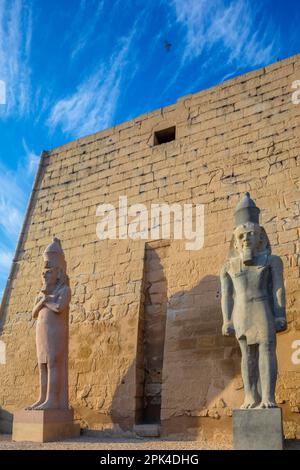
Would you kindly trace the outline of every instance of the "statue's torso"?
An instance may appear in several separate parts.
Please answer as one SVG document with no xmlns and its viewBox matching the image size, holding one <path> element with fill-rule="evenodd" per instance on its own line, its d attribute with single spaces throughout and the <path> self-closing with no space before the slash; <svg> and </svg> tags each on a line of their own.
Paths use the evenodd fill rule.
<svg viewBox="0 0 300 470">
<path fill-rule="evenodd" d="M 275 333 L 274 318 L 272 308 L 272 296 L 270 295 L 271 275 L 271 270 L 267 255 L 258 259 L 255 265 L 248 266 L 242 265 L 240 258 L 235 258 L 229 261 L 228 272 L 232 281 L 234 293 L 234 304 L 232 316 L 237 338 L 246 337 L 248 344 L 254 344 L 275 339 Z"/>
<path fill-rule="evenodd" d="M 36 328 L 36 339 L 38 362 L 41 363 L 47 363 L 60 360 L 67 354 L 68 336 L 68 307 L 60 312 L 57 313 L 45 306 L 40 310 L 37 321 Z"/>
</svg>

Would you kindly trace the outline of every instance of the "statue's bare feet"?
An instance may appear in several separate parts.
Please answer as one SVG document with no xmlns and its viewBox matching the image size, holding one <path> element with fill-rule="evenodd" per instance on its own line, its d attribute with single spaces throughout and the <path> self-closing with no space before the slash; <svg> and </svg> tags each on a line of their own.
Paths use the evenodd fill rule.
<svg viewBox="0 0 300 470">
<path fill-rule="evenodd" d="M 261 409 L 276 408 L 277 406 L 275 402 L 271 400 L 262 400 L 258 407 L 257 408 Z"/>
<path fill-rule="evenodd" d="M 257 404 L 256 400 L 251 396 L 249 397 L 245 397 L 245 398 L 244 402 L 240 408 L 241 409 L 248 409 L 255 408 Z"/>
<path fill-rule="evenodd" d="M 57 403 L 56 403 L 52 400 L 46 400 L 45 402 L 41 404 L 37 407 L 34 409 L 41 410 L 58 409 L 59 407 Z"/>
<path fill-rule="evenodd" d="M 38 409 L 36 408 L 42 404 L 45 401 L 41 399 L 31 405 L 29 405 L 29 406 L 24 409 L 26 410 L 33 410 Z"/>
</svg>

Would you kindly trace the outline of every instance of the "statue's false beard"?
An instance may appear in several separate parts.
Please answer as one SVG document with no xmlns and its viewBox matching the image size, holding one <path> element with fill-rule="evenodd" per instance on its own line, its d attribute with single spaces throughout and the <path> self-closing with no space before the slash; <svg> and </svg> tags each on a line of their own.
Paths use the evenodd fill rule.
<svg viewBox="0 0 300 470">
<path fill-rule="evenodd" d="M 42 287 L 41 291 L 46 295 L 51 294 L 51 293 L 53 290 L 55 286 L 55 284 L 51 283 L 44 281 Z"/>
<path fill-rule="evenodd" d="M 250 265 L 254 263 L 253 262 L 254 254 L 253 249 L 247 247 L 243 249 L 242 254 L 243 263 L 246 265 Z"/>
<path fill-rule="evenodd" d="M 42 289 L 41 288 L 42 293 L 47 295 L 48 293 L 48 287 L 46 282 L 43 282 Z"/>
</svg>

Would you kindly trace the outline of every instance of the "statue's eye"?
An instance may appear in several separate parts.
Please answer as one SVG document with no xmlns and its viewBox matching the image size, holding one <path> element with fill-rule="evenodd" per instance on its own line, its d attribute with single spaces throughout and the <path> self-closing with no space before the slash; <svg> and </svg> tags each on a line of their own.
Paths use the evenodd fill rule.
<svg viewBox="0 0 300 470">
<path fill-rule="evenodd" d="M 240 240 L 242 240 L 244 235 L 242 234 L 240 234 L 239 237 Z"/>
</svg>

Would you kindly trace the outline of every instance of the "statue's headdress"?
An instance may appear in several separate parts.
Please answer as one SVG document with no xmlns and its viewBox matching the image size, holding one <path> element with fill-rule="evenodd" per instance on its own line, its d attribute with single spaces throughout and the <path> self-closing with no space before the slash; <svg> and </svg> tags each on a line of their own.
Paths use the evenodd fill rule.
<svg viewBox="0 0 300 470">
<path fill-rule="evenodd" d="M 248 225 L 255 224 L 260 227 L 261 235 L 261 239 L 260 244 L 259 251 L 265 251 L 270 254 L 271 252 L 271 248 L 269 240 L 264 228 L 259 225 L 259 219 L 260 209 L 256 206 L 255 202 L 251 198 L 249 192 L 246 192 L 237 205 L 234 214 L 235 226 L 235 230 L 239 227 L 243 225 L 246 227 Z M 234 236 L 233 234 L 230 245 L 229 252 L 229 258 L 234 257 L 238 255 L 235 247 Z"/>
<path fill-rule="evenodd" d="M 236 207 L 234 214 L 235 222 L 235 226 L 243 225 L 248 222 L 259 224 L 259 219 L 260 209 L 256 205 L 254 201 L 250 197 L 249 192 L 246 192 L 243 197 L 239 202 Z"/>
<path fill-rule="evenodd" d="M 59 268 L 59 274 L 57 282 L 59 286 L 67 284 L 69 286 L 69 279 L 66 272 L 67 269 L 65 257 L 61 244 L 60 240 L 58 238 L 54 237 L 52 242 L 48 246 L 45 250 L 43 255 L 44 261 L 49 262 L 50 266 Z"/>
<path fill-rule="evenodd" d="M 52 265 L 58 267 L 65 273 L 66 271 L 66 264 L 64 252 L 63 252 L 60 240 L 54 236 L 53 240 L 48 246 L 44 252 L 44 260 L 46 261 L 50 261 Z"/>
</svg>

